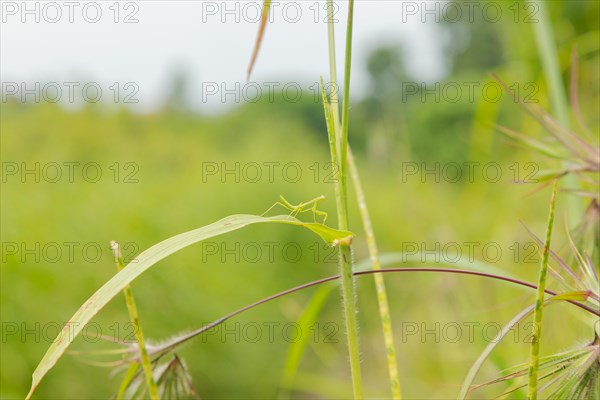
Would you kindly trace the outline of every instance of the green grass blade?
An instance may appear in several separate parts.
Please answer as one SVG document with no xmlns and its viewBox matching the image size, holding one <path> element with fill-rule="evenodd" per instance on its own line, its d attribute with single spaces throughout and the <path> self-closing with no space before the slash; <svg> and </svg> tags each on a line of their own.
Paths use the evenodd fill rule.
<svg viewBox="0 0 600 400">
<path fill-rule="evenodd" d="M 292 386 L 303 354 L 307 346 L 310 335 L 306 334 L 301 336 L 300 340 L 291 343 L 289 348 L 281 384 L 285 391 L 280 397 L 285 398 L 289 398 L 289 390 Z M 303 332 L 309 332 L 312 326 L 316 321 L 332 291 L 337 285 L 327 285 L 319 288 L 314 294 L 298 320 L 298 324 Z"/>
<path fill-rule="evenodd" d="M 337 68 L 335 48 L 335 29 L 334 25 L 335 13 L 333 0 L 327 0 L 328 42 L 329 63 L 330 75 L 330 84 L 332 88 L 330 97 L 331 111 L 332 111 L 334 132 L 336 147 L 336 151 L 341 147 L 339 133 L 340 129 L 339 106 L 339 101 L 338 94 L 340 90 L 337 83 Z M 337 158 L 331 162 L 337 163 L 340 162 Z"/>
<path fill-rule="evenodd" d="M 346 174 L 347 164 L 346 162 L 348 150 L 349 115 L 351 69 L 352 61 L 353 18 L 354 12 L 354 0 L 348 0 L 348 19 L 346 37 L 345 59 L 344 72 L 344 87 L 342 107 L 342 121 L 341 140 L 340 157 L 341 179 L 344 190 L 346 185 Z"/>
<path fill-rule="evenodd" d="M 528 386 L 528 398 L 531 400 L 537 400 L 537 391 L 540 343 L 542 330 L 543 305 L 545 295 L 546 279 L 548 267 L 549 251 L 551 240 L 555 209 L 555 203 L 557 184 L 555 181 L 551 198 L 550 210 L 547 224 L 546 235 L 543 251 L 542 258 L 538 281 L 538 286 L 534 314 L 533 334 L 530 349 L 529 383 Z"/>
<path fill-rule="evenodd" d="M 560 300 L 567 301 L 586 301 L 589 297 L 591 291 L 574 291 L 572 292 L 562 293 L 553 297 L 548 300 L 551 301 L 556 301 Z"/>
<path fill-rule="evenodd" d="M 32 386 L 26 398 L 30 398 L 42 379 L 63 355 L 65 351 L 88 322 L 112 299 L 136 278 L 158 262 L 172 254 L 192 244 L 217 236 L 237 230 L 256 223 L 283 223 L 307 228 L 319 235 L 326 242 L 331 245 L 349 240 L 352 236 L 351 232 L 334 229 L 318 223 L 305 223 L 290 216 L 282 216 L 264 217 L 252 215 L 232 215 L 212 224 L 184 233 L 174 236 L 151 247 L 137 256 L 134 260 L 107 282 L 79 308 L 50 346 L 43 358 L 32 375 Z"/>
<path fill-rule="evenodd" d="M 478 371 L 494 349 L 513 328 L 517 324 L 533 311 L 534 306 L 529 306 L 518 314 L 502 328 L 498 336 L 488 344 L 470 369 L 464 381 L 458 396 L 458 400 L 464 400 L 466 397 Z"/>
<path fill-rule="evenodd" d="M 125 394 L 131 382 L 132 382 L 140 368 L 140 364 L 136 362 L 132 362 L 129 367 L 120 385 L 119 390 L 116 396 L 116 400 L 121 400 Z"/>
<path fill-rule="evenodd" d="M 327 96 L 322 76 L 320 80 L 321 88 L 321 92 L 323 104 L 329 143 L 330 151 L 330 155 L 332 162 L 335 166 L 336 161 L 338 158 L 337 153 L 337 149 L 335 129 L 335 117 L 333 113 L 332 106 L 327 97 Z M 333 172 L 337 174 L 337 170 Z"/>
</svg>

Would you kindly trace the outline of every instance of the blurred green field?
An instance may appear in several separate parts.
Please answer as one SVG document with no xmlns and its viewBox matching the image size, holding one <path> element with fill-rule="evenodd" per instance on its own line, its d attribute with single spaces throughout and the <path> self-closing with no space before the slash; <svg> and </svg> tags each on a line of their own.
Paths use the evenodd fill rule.
<svg viewBox="0 0 600 400">
<path fill-rule="evenodd" d="M 166 109 L 147 115 L 137 115 L 125 109 L 109 110 L 98 104 L 70 112 L 55 104 L 2 104 L 2 244 L 1 295 L 2 342 L 0 384 L 2 398 L 23 398 L 29 389 L 32 373 L 57 332 L 83 302 L 116 272 L 108 241 L 126 243 L 125 256 L 132 256 L 167 237 L 211 223 L 230 214 L 261 214 L 282 195 L 296 203 L 324 194 L 331 224 L 335 224 L 333 185 L 328 182 L 328 148 L 321 104 L 309 101 L 293 104 L 280 101 L 239 106 L 222 115 L 209 116 Z M 527 281 L 535 281 L 539 265 L 537 254 L 531 257 L 530 239 L 520 221 L 542 237 L 550 196 L 548 188 L 531 194 L 537 185 L 514 183 L 516 170 L 521 178 L 530 171 L 528 162 L 546 168 L 554 163 L 512 146 L 493 127 L 496 122 L 538 137 L 544 134 L 509 98 L 493 104 L 477 98 L 475 102 L 392 102 L 397 93 L 383 99 L 386 106 L 376 115 L 378 96 L 364 100 L 351 111 L 350 142 L 355 148 L 380 251 L 430 250 L 449 245 L 464 251 L 475 242 L 474 257 Z M 291 287 L 338 273 L 334 256 L 312 233 L 287 226 L 257 225 L 211 241 L 214 245 L 245 249 L 248 243 L 257 244 L 263 253 L 256 263 L 241 250 L 208 255 L 200 243 L 169 257 L 133 283 L 133 287 L 146 337 L 163 340 L 181 331 L 197 328 L 249 303 Z M 534 292 L 505 283 L 449 274 L 399 273 L 386 275 L 405 398 L 453 399 L 470 367 L 497 330 L 534 299 Z M 283 327 L 297 320 L 315 291 L 314 287 L 261 306 L 225 323 L 227 328 L 195 340 L 177 352 L 187 362 L 201 398 L 277 398 L 289 346 Z M 292 389 L 297 398 L 350 398 L 351 389 L 338 292 L 333 291 L 311 335 Z M 67 354 L 43 381 L 34 398 L 108 398 L 114 395 L 124 371 L 90 365 L 107 357 Z M 362 360 L 367 397 L 389 397 L 385 356 L 372 276 L 357 278 Z M 514 62 L 509 55 L 492 66 L 467 66 L 447 80 L 488 82 L 491 69 L 508 82 L 537 82 L 540 105 L 547 108 L 547 91 L 536 59 Z M 579 312 L 571 312 L 570 304 L 560 304 L 547 311 L 544 323 L 565 328 L 545 331 L 543 351 L 546 355 L 591 340 Z M 86 350 L 115 347 L 101 341 L 93 344 L 96 333 L 124 339 L 131 333 L 123 297 L 117 297 L 96 317 L 88 339 L 77 338 L 73 349 Z M 523 324 L 492 355 L 478 379 L 493 378 L 502 370 L 527 360 L 530 325 Z M 593 130 L 598 128 L 598 47 L 590 46 L 582 57 L 582 104 Z M 457 183 L 420 177 L 421 168 L 442 168 L 450 162 L 496 163 L 502 175 L 495 183 L 477 167 L 472 183 L 463 178 Z M 568 65 L 569 47 L 581 37 L 564 19 L 557 30 L 563 64 Z M 352 199 L 350 225 L 355 234 L 355 260 L 366 259 L 367 251 L 356 205 Z M 103 175 L 95 182 L 76 165 L 71 183 L 64 163 L 97 163 Z M 564 243 L 565 195 L 558 200 L 556 243 Z M 62 178 L 54 184 L 41 171 L 53 162 L 61 166 Z M 239 178 L 209 174 L 211 167 L 234 168 L 239 164 Z M 531 51 L 530 42 L 503 47 L 517 57 Z M 256 341 L 248 340 L 249 330 L 259 324 L 262 336 Z M 502 250 L 500 258 L 482 251 L 486 243 Z M 20 176 L 22 167 L 34 168 L 39 162 L 41 172 Z M 297 257 L 281 250 L 288 243 L 303 253 Z M 494 389 L 483 389 L 477 396 L 484 397 L 499 393 Z M 590 21 L 586 29 L 597 34 L 598 20 Z M 261 166 L 262 177 L 254 182 L 254 166 Z M 274 258 L 267 257 L 268 243 L 275 243 Z M 15 175 L 7 174 L 8 165 L 20 168 Z M 269 164 L 274 166 L 273 180 L 268 178 Z M 420 170 L 415 176 L 408 173 L 414 165 Z M 511 41 L 515 29 L 502 40 Z M 436 264 L 430 255 L 425 265 Z M 293 171 L 302 171 L 296 182 Z M 67 249 L 75 242 L 72 257 Z"/>
<path fill-rule="evenodd" d="M 49 105 L 31 107 L 14 105 L 4 114 L 3 161 L 29 163 L 97 162 L 105 175 L 94 184 L 75 174 L 73 184 L 64 177 L 59 183 L 35 182 L 35 174 L 24 178 L 8 176 L 2 192 L 2 241 L 20 244 L 17 254 L 4 254 L 2 273 L 2 318 L 3 322 L 2 383 L 4 398 L 23 396 L 30 382 L 29 377 L 56 332 L 55 323 L 64 324 L 78 306 L 115 271 L 107 243 L 112 239 L 134 244 L 124 252 L 141 250 L 169 236 L 213 222 L 232 213 L 261 213 L 281 195 L 301 201 L 303 193 L 327 195 L 324 207 L 333 214 L 331 184 L 315 183 L 313 163 L 327 164 L 325 141 L 295 121 L 266 112 L 262 118 L 249 106 L 225 118 L 206 118 L 161 114 L 141 118 L 124 112 L 107 115 L 94 108 L 71 113 Z M 202 325 L 252 301 L 305 282 L 337 273 L 335 258 L 311 234 L 288 227 L 255 226 L 212 241 L 220 246 L 227 240 L 230 248 L 258 242 L 264 254 L 253 264 L 253 256 L 214 256 L 202 256 L 202 245 L 196 245 L 163 261 L 133 284 L 147 337 L 159 339 Z M 427 251 L 456 242 L 464 251 L 466 242 L 478 242 L 474 255 L 479 259 L 497 260 L 482 253 L 482 245 L 497 242 L 504 254 L 495 266 L 533 280 L 538 263 L 515 263 L 514 242 L 521 248 L 530 241 L 518 220 L 541 233 L 548 200 L 547 191 L 524 199 L 532 187 L 514 184 L 509 176 L 494 184 L 479 178 L 473 183 L 421 183 L 419 179 L 401 178 L 407 160 L 395 159 L 391 166 L 370 168 L 363 159 L 359 161 L 381 251 L 413 250 L 412 243 Z M 471 362 L 494 332 L 476 329 L 468 336 L 466 322 L 503 324 L 534 294 L 507 284 L 484 282 L 479 278 L 414 273 L 387 276 L 395 325 L 398 335 L 417 324 L 420 332 L 399 338 L 399 353 L 407 396 L 448 397 L 455 393 Z M 314 290 L 306 290 L 253 310 L 225 325 L 235 332 L 237 323 L 255 322 L 264 327 L 263 338 L 255 343 L 245 343 L 243 331 L 222 338 L 221 332 L 191 343 L 180 353 L 189 364 L 200 394 L 207 398 L 275 397 L 289 344 L 279 333 L 269 341 L 265 324 L 294 322 Z M 310 394 L 315 387 L 332 390 L 315 394 L 347 398 L 350 394 L 337 294 L 330 299 L 320 320 L 323 335 L 330 333 L 325 324 L 336 323 L 335 343 L 311 342 L 296 383 L 301 393 Z M 118 382 L 109 369 L 86 365 L 82 357 L 66 356 L 39 389 L 40 398 L 84 398 L 92 386 L 97 397 L 110 397 Z M 359 277 L 359 299 L 364 366 L 369 396 L 386 396 L 386 375 L 372 277 Z M 273 184 L 267 178 L 255 183 L 234 176 L 202 178 L 202 166 L 209 162 L 227 165 L 276 162 L 300 164 L 303 176 L 296 184 L 276 173 Z M 123 338 L 129 334 L 123 300 L 117 297 L 96 319 L 102 333 Z M 526 328 L 522 326 L 517 343 L 512 343 L 496 354 L 487 372 L 524 360 Z M 137 164 L 136 183 L 115 182 L 114 170 L 107 169 L 116 162 Z M 268 258 L 265 243 L 299 243 L 303 258 L 285 254 L 278 245 L 274 259 Z M 456 343 L 444 342 L 438 322 L 458 323 L 464 331 Z M 356 260 L 367 257 L 356 208 L 352 203 L 352 226 L 357 233 Z M 572 339 L 581 339 L 575 326 L 554 339 L 557 346 L 567 346 Z M 505 175 L 515 157 L 498 160 Z M 79 243 L 71 258 L 64 243 Z M 52 243 L 58 243 L 63 253 L 59 258 L 52 252 Z M 89 349 L 92 343 L 80 338 L 76 347 Z M 421 340 L 421 324 L 434 332 Z M 315 380 L 341 383 L 316 387 Z M 7 331 L 8 323 L 17 323 L 17 332 Z M 101 245 L 102 252 L 98 260 L 93 250 Z M 38 242 L 41 251 L 27 253 Z M 83 245 L 92 243 L 85 253 Z"/>
</svg>

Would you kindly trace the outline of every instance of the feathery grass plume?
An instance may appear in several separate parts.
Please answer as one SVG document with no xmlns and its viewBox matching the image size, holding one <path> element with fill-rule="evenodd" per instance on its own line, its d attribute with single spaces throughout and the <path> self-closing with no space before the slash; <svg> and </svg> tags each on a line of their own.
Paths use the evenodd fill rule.
<svg viewBox="0 0 600 400">
<path fill-rule="evenodd" d="M 578 134 L 569 127 L 565 100 L 559 91 L 552 89 L 554 110 L 558 111 L 556 120 L 539 106 L 524 103 L 516 97 L 517 104 L 549 133 L 549 137 L 541 139 L 534 139 L 524 134 L 501 128 L 501 132 L 525 147 L 550 158 L 558 159 L 561 163 L 560 167 L 540 172 L 537 179 L 547 185 L 553 180 L 566 177 L 571 178 L 566 183 L 575 186 L 561 190 L 579 197 L 588 199 L 589 203 L 583 215 L 569 214 L 572 229 L 566 228 L 567 236 L 569 241 L 568 252 L 564 258 L 553 251 L 544 247 L 551 259 L 557 264 L 557 268 L 548 265 L 547 270 L 550 275 L 564 290 L 575 291 L 584 291 L 589 294 L 586 307 L 597 310 L 600 306 L 598 271 L 600 259 L 599 221 L 600 211 L 598 204 L 600 161 L 600 147 L 597 134 L 592 133 L 587 126 L 579 108 L 578 95 L 578 65 L 577 50 L 574 49 L 571 56 L 570 101 L 572 110 L 580 129 Z M 540 376 L 539 380 L 554 375 L 550 382 L 541 387 L 539 391 L 549 398 L 597 398 L 598 362 L 598 354 L 593 352 L 590 357 L 595 357 L 596 362 L 564 363 L 564 374 L 557 375 L 557 371 Z M 537 33 L 539 43 L 545 42 L 545 68 L 555 68 L 549 65 L 557 60 L 551 54 L 553 45 L 541 31 Z M 590 317 L 589 324 L 595 335 L 591 346 L 597 345 L 598 329 L 597 319 Z M 560 75 L 554 72 L 550 83 L 556 88 L 561 89 Z M 531 385 L 536 385 L 528 371 L 530 397 L 535 396 Z M 544 246 L 544 242 L 530 233 L 540 247 Z M 595 387 L 589 385 L 589 376 L 594 377 Z M 512 92 L 502 81 L 496 78 L 505 89 Z"/>
<path fill-rule="evenodd" d="M 567 229 L 567 236 L 569 241 L 568 254 L 564 258 L 547 247 L 547 270 L 550 276 L 565 292 L 557 294 L 545 289 L 545 293 L 552 296 L 544 301 L 544 307 L 561 300 L 571 302 L 588 311 L 583 317 L 588 325 L 593 338 L 588 344 L 560 353 L 539 358 L 538 368 L 537 393 L 545 398 L 554 399 L 596 399 L 598 395 L 598 371 L 600 364 L 600 325 L 598 321 L 600 310 L 600 284 L 598 264 L 594 263 L 588 251 L 589 247 L 577 247 Z M 472 368 L 461 392 L 460 399 L 465 398 L 468 392 L 498 383 L 512 383 L 512 387 L 499 396 L 504 396 L 529 387 L 530 362 L 521 364 L 504 371 L 501 376 L 482 384 L 472 385 L 474 375 L 490 352 L 511 328 L 534 310 L 536 303 L 518 315 L 502 330 L 503 334 L 499 338 L 489 345 Z M 530 235 L 541 248 L 545 245 L 543 241 L 526 228 Z M 550 260 L 557 265 L 553 268 L 550 264 Z M 574 260 L 573 266 L 568 260 Z M 535 339 L 540 340 L 538 335 Z"/>
<path fill-rule="evenodd" d="M 561 160 L 562 166 L 541 172 L 536 177 L 537 181 L 549 183 L 552 179 L 556 179 L 571 175 L 576 176 L 579 180 L 577 187 L 578 192 L 592 186 L 598 187 L 598 173 L 600 173 L 600 148 L 598 143 L 594 143 L 594 136 L 579 134 L 563 126 L 539 106 L 523 102 L 514 92 L 511 88 L 494 74 L 495 78 L 503 88 L 513 96 L 521 109 L 535 120 L 549 133 L 550 137 L 543 140 L 533 138 L 523 133 L 517 132 L 505 127 L 499 127 L 500 132 L 512 140 L 517 144 L 549 158 Z M 598 195 L 596 191 L 588 189 L 589 193 L 593 193 L 592 198 L 598 200 Z"/>
<path fill-rule="evenodd" d="M 596 335 L 594 341 L 582 348 L 575 349 L 539 358 L 539 368 L 540 374 L 539 381 L 541 385 L 539 390 L 547 399 L 596 399 L 598 394 L 598 372 L 600 352 L 600 346 Z M 522 378 L 527 377 L 529 369 L 528 364 L 524 363 L 505 370 L 502 376 L 485 383 L 475 386 L 474 389 L 509 381 L 513 383 L 511 388 L 502 393 L 497 397 L 504 397 L 528 386 L 527 382 L 523 383 Z"/>
<path fill-rule="evenodd" d="M 154 378 L 157 382 L 159 395 L 161 399 L 200 399 L 192 381 L 191 375 L 186 364 L 177 354 L 173 354 L 165 361 L 157 361 L 153 362 L 154 370 Z M 143 399 L 147 398 L 147 391 L 143 384 L 143 377 L 139 374 L 139 370 L 129 369 L 125 381 L 126 385 L 120 388 L 117 398 L 139 399 Z"/>
<path fill-rule="evenodd" d="M 489 343 L 470 369 L 464 381 L 457 399 L 463 400 L 466 399 L 468 394 L 479 388 L 500 382 L 504 382 L 512 378 L 523 376 L 527 376 L 529 371 L 528 364 L 521 364 L 527 366 L 520 374 L 509 374 L 504 377 L 498 378 L 486 383 L 474 385 L 473 382 L 476 375 L 492 352 L 498 345 L 515 326 L 529 316 L 535 310 L 535 304 L 521 311 L 503 327 L 495 338 Z M 578 306 L 598 318 L 600 314 L 597 308 L 591 308 L 584 304 L 589 298 L 589 291 L 580 291 L 557 294 L 546 289 L 544 292 L 553 296 L 544 301 L 542 305 L 543 307 L 563 301 L 569 302 Z M 523 282 L 527 286 L 537 289 L 535 285 L 528 284 Z M 529 384 L 526 383 L 513 390 L 525 387 Z M 547 377 L 544 374 L 543 378 Z"/>
</svg>

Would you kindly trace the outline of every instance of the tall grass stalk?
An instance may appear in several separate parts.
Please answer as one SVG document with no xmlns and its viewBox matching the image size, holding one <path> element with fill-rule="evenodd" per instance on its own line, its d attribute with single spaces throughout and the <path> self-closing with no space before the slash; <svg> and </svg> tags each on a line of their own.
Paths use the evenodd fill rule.
<svg viewBox="0 0 600 400">
<path fill-rule="evenodd" d="M 529 384 L 528 385 L 528 399 L 533 400 L 537 400 L 537 391 L 539 360 L 539 353 L 542 328 L 542 320 L 546 281 L 551 240 L 555 209 L 555 202 L 557 183 L 555 181 L 551 197 L 551 202 L 541 263 L 539 274 L 536 300 L 534 312 L 534 317 L 533 334 L 530 349 Z"/>
<path fill-rule="evenodd" d="M 328 30 L 330 73 L 330 83 L 332 87 L 333 123 L 335 138 L 335 143 L 337 147 L 337 159 L 332 159 L 333 165 L 337 166 L 338 173 L 335 185 L 336 202 L 338 219 L 338 229 L 343 230 L 348 230 L 348 218 L 346 176 L 346 160 L 348 129 L 349 95 L 352 48 L 352 35 L 354 0 L 349 0 L 349 9 L 346 38 L 346 50 L 344 80 L 344 89 L 342 109 L 342 127 L 340 131 L 338 98 L 336 93 L 337 81 L 335 50 L 335 45 L 333 0 L 328 0 L 327 4 L 328 16 Z M 352 257 L 351 242 L 339 243 L 339 266 L 342 283 L 342 297 L 351 372 L 354 397 L 358 399 L 363 397 L 362 380 L 360 362 L 359 339 L 356 312 L 357 314 L 356 299 L 352 267 Z"/>
<path fill-rule="evenodd" d="M 346 37 L 345 65 L 344 78 L 344 83 L 342 119 L 342 124 L 340 162 L 341 176 L 343 193 L 345 198 L 346 182 L 346 177 L 348 145 L 349 113 L 350 89 L 351 68 L 352 60 L 353 17 L 354 11 L 354 0 L 349 0 L 348 19 Z M 347 217 L 347 209 L 346 211 L 346 219 Z"/>
<path fill-rule="evenodd" d="M 140 358 L 140 362 L 143 368 L 149 393 L 150 399 L 155 400 L 159 400 L 160 398 L 157 386 L 154 380 L 152 368 L 146 348 L 144 335 L 139 320 L 139 316 L 136 305 L 130 285 L 128 285 L 123 291 L 130 318 L 134 328 L 134 331 L 138 345 Z M 119 244 L 112 240 L 111 245 L 118 271 L 121 271 L 125 266 L 121 254 Z"/>
<path fill-rule="evenodd" d="M 386 351 L 388 370 L 392 395 L 392 399 L 401 399 L 401 391 L 399 373 L 397 361 L 396 351 L 387 294 L 384 278 L 382 274 L 373 274 L 377 295 Z M 347 160 L 351 178 L 353 183 L 367 242 L 368 250 L 373 270 L 381 270 L 381 265 L 379 258 L 379 254 L 373 230 L 370 216 L 360 178 L 351 149 L 348 146 Z"/>
</svg>

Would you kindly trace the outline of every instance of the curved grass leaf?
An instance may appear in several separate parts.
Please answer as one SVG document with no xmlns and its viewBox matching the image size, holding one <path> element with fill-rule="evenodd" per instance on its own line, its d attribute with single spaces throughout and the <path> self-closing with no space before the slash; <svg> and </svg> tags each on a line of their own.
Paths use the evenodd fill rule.
<svg viewBox="0 0 600 400">
<path fill-rule="evenodd" d="M 468 393 L 472 385 L 476 375 L 493 350 L 514 327 L 516 325 L 526 317 L 533 311 L 535 306 L 531 305 L 518 314 L 502 328 L 497 337 L 489 343 L 468 372 L 467 376 L 464 381 L 458 396 L 458 400 L 465 400 Z"/>
<path fill-rule="evenodd" d="M 42 379 L 56 363 L 83 328 L 104 306 L 134 280 L 151 267 L 168 256 L 192 244 L 217 236 L 234 231 L 252 224 L 261 223 L 281 223 L 304 227 L 314 232 L 330 245 L 334 245 L 341 241 L 348 240 L 352 236 L 351 232 L 338 230 L 316 223 L 305 223 L 293 217 L 284 215 L 280 216 L 266 217 L 251 215 L 232 215 L 214 223 L 197 229 L 174 236 L 151 247 L 142 253 L 107 282 L 80 307 L 55 339 L 38 365 L 32 376 L 32 386 L 26 398 L 30 398 Z"/>
</svg>

